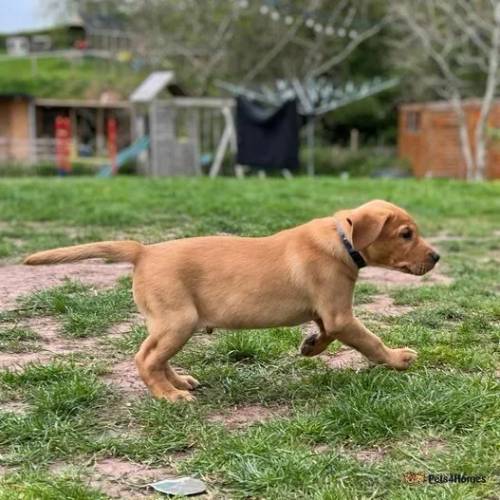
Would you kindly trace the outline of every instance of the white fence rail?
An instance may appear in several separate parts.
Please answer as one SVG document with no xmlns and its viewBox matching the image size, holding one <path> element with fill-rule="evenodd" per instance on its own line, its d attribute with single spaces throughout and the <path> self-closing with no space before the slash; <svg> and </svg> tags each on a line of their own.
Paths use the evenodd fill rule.
<svg viewBox="0 0 500 500">
<path fill-rule="evenodd" d="M 56 141 L 52 138 L 39 138 L 30 140 L 6 138 L 7 137 L 0 137 L 0 165 L 5 164 L 25 164 L 27 165 L 46 162 L 51 163 L 56 163 Z"/>
</svg>

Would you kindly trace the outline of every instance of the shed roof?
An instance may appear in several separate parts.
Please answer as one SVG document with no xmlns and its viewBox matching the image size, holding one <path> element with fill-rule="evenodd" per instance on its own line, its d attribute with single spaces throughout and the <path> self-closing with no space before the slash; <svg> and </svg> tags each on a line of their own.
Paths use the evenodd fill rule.
<svg viewBox="0 0 500 500">
<path fill-rule="evenodd" d="M 452 110 L 453 106 L 451 101 L 442 100 L 440 101 L 428 101 L 424 102 L 404 103 L 400 105 L 400 109 L 407 111 L 418 111 L 422 110 L 441 111 L 445 111 Z M 462 105 L 465 107 L 477 107 L 481 105 L 481 100 L 477 98 L 462 99 Z M 500 102 L 498 98 L 493 102 L 498 103 Z"/>
<path fill-rule="evenodd" d="M 134 91 L 130 96 L 130 101 L 136 103 L 146 103 L 151 101 L 157 97 L 161 91 L 162 91 L 174 80 L 175 76 L 173 71 L 158 71 L 150 74 Z"/>
</svg>

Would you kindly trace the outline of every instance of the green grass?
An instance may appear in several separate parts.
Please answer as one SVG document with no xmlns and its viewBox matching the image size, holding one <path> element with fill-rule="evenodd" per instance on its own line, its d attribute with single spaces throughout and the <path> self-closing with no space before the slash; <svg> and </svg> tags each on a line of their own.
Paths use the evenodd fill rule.
<svg viewBox="0 0 500 500">
<path fill-rule="evenodd" d="M 86 486 L 80 478 L 71 476 L 59 477 L 42 473 L 31 472 L 22 474 L 11 474 L 4 478 L 0 478 L 0 500 L 105 500 L 107 496 L 92 488 Z"/>
<path fill-rule="evenodd" d="M 0 373 L 0 401 L 7 406 L 0 413 L 0 464 L 9 469 L 0 483 L 0 498 L 105 498 L 104 494 L 88 487 L 93 471 L 85 465 L 75 477 L 51 472 L 53 462 L 88 464 L 96 457 L 136 461 L 147 466 L 173 466 L 178 474 L 202 477 L 216 498 L 328 499 L 359 498 L 423 499 L 432 498 L 471 499 L 494 498 L 498 490 L 500 414 L 498 381 L 500 328 L 498 215 L 500 211 L 500 185 L 434 181 L 344 181 L 320 178 L 283 180 L 115 179 L 111 180 L 27 179 L 0 181 L 0 242 L 0 250 L 9 261 L 35 249 L 111 237 L 132 237 L 149 241 L 222 231 L 243 234 L 264 234 L 374 198 L 387 198 L 411 210 L 428 236 L 451 235 L 459 239 L 437 241 L 442 257 L 441 270 L 455 279 L 451 285 L 405 286 L 387 291 L 380 287 L 361 283 L 356 289 L 355 306 L 369 303 L 376 295 L 388 292 L 397 304 L 412 307 L 407 313 L 393 316 L 362 314 L 389 346 L 407 345 L 419 351 L 418 361 L 405 373 L 383 368 L 331 370 L 319 360 L 300 357 L 297 351 L 301 336 L 298 328 L 268 329 L 261 331 L 223 331 L 195 335 L 174 361 L 202 382 L 195 403 L 174 405 L 142 396 L 124 394 L 101 378 L 116 362 L 129 359 L 147 334 L 143 326 L 136 326 L 118 338 L 101 338 L 103 349 L 89 356 L 82 354 Z M 31 333 L 20 326 L 25 318 L 53 316 L 61 322 L 62 336 L 101 336 L 111 324 L 127 319 L 133 310 L 128 279 L 109 289 L 96 289 L 73 281 L 23 297 L 16 310 L 0 315 L 3 341 L 21 345 L 36 342 L 37 328 Z M 402 479 L 405 472 L 484 474 L 486 484 L 409 485 Z M 210 416 L 230 414 L 249 405 L 260 405 L 275 416 L 264 422 L 233 428 Z M 27 404 L 24 414 L 9 410 L 11 401 Z M 360 455 L 384 450 L 374 461 L 363 460 Z"/>
<path fill-rule="evenodd" d="M 31 60 L 28 58 L 24 59 L 0 60 L 0 93 L 27 93 L 37 97 L 64 98 L 98 98 L 101 92 L 111 87 L 124 95 L 128 95 L 142 80 L 146 75 L 142 72 L 131 72 L 129 66 L 117 62 L 88 58 L 70 61 L 63 58 L 39 59 L 36 63 L 35 71 L 33 71 Z"/>
<path fill-rule="evenodd" d="M 16 325 L 5 327 L 0 324 L 0 351 L 15 352 L 21 352 L 36 349 L 36 342 L 39 336 L 30 328 Z"/>
<path fill-rule="evenodd" d="M 10 464 L 22 464 L 29 460 L 42 463 L 77 453 L 88 452 L 94 449 L 93 439 L 97 430 L 103 430 L 104 423 L 100 423 L 100 414 L 105 406 L 112 400 L 105 385 L 97 378 L 97 374 L 103 372 L 95 367 L 80 366 L 71 361 L 57 361 L 44 365 L 36 364 L 28 365 L 22 372 L 5 370 L 0 375 L 0 398 L 5 401 L 9 396 L 29 403 L 29 411 L 21 415 L 7 411 L 1 411 L 0 426 L 0 446 L 11 451 L 3 454 L 3 462 Z"/>
<path fill-rule="evenodd" d="M 354 303 L 359 305 L 360 304 L 364 304 L 372 302 L 374 297 L 378 293 L 378 289 L 376 285 L 369 283 L 357 283 L 355 289 Z"/>
<path fill-rule="evenodd" d="M 20 312 L 26 317 L 53 315 L 59 317 L 62 321 L 63 332 L 69 336 L 82 337 L 104 333 L 107 328 L 121 320 L 126 320 L 133 307 L 132 295 L 130 289 L 130 280 L 126 279 L 113 288 L 99 291 L 78 282 L 68 280 L 62 285 L 40 291 L 19 299 Z"/>
</svg>

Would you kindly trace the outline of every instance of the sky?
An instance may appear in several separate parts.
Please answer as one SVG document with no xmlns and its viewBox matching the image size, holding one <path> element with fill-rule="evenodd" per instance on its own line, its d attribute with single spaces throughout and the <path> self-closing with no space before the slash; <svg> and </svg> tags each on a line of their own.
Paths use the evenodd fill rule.
<svg viewBox="0 0 500 500">
<path fill-rule="evenodd" d="M 47 9 L 47 0 L 0 0 L 0 34 L 15 33 L 21 31 L 31 31 L 51 27 L 61 23 L 61 16 L 57 9 Z M 64 3 L 61 0 L 60 4 Z"/>
</svg>

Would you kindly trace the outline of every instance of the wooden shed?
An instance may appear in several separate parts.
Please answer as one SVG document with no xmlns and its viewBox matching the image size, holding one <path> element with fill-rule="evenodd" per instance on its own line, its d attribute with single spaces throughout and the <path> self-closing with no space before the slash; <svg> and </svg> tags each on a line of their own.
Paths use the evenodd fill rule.
<svg viewBox="0 0 500 500">
<path fill-rule="evenodd" d="M 56 116 L 70 117 L 73 152 L 72 156 L 74 161 L 91 164 L 100 165 L 108 161 L 106 139 L 106 122 L 109 117 L 116 119 L 118 126 L 117 146 L 120 149 L 131 143 L 132 133 L 132 110 L 129 102 L 93 100 L 46 99 L 20 94 L 0 94 L 0 164 L 6 163 L 30 164 L 55 161 L 55 126 Z"/>
<path fill-rule="evenodd" d="M 34 136 L 34 114 L 33 101 L 30 96 L 22 94 L 0 94 L 0 158 L 9 158 L 15 162 L 21 162 L 25 161 L 29 154 L 26 145 Z"/>
<path fill-rule="evenodd" d="M 406 104 L 400 106 L 398 122 L 398 151 L 399 157 L 409 160 L 415 177 L 447 177 L 464 179 L 466 171 L 465 162 L 462 155 L 459 135 L 458 120 L 451 103 L 446 101 Z M 492 179 L 500 178 L 500 140 L 492 138 L 499 135 L 491 132 L 488 147 L 488 161 L 486 173 L 487 178 Z M 472 149 L 474 152 L 474 129 L 480 113 L 480 101 L 476 99 L 471 99 L 464 102 L 464 107 Z M 500 100 L 494 102 L 488 122 L 488 128 L 492 131 L 500 128 Z"/>
</svg>

